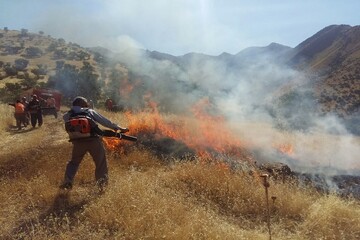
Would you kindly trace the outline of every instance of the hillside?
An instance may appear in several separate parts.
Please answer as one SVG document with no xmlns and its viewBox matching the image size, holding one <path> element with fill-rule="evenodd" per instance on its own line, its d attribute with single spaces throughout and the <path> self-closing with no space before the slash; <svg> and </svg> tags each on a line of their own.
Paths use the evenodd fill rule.
<svg viewBox="0 0 360 240">
<path fill-rule="evenodd" d="M 46 36 L 43 34 L 30 33 L 26 31 L 4 30 L 0 30 L 0 51 L 1 57 L 0 59 L 2 63 L 1 70 L 2 84 L 11 78 L 20 78 L 24 73 L 20 72 L 18 75 L 10 76 L 3 67 L 7 63 L 13 64 L 15 60 L 20 58 L 27 59 L 29 62 L 26 70 L 29 74 L 40 65 L 47 65 L 48 74 L 44 74 L 46 78 L 56 69 L 56 61 L 60 60 L 64 60 L 69 63 L 73 64 L 78 67 L 81 67 L 83 61 L 88 61 L 95 66 L 96 63 L 91 54 L 83 48 L 76 44 L 70 43 L 66 43 L 64 39 L 55 39 L 50 36 Z"/>
<path fill-rule="evenodd" d="M 105 90 L 110 77 L 111 71 L 116 71 L 126 76 L 128 71 L 125 67 L 119 64 L 105 65 L 105 59 L 102 55 L 94 53 L 86 49 L 75 43 L 67 42 L 63 38 L 56 39 L 50 36 L 46 36 L 43 32 L 35 33 L 31 33 L 24 29 L 20 31 L 4 29 L 0 31 L 0 88 L 4 94 L 1 97 L 3 101 L 14 101 L 21 93 L 21 92 L 34 87 L 45 87 L 56 88 L 63 92 L 64 98 L 73 98 L 76 93 L 72 96 L 70 89 L 77 89 L 81 91 L 87 86 L 81 85 L 74 85 L 71 83 L 79 81 L 79 76 L 74 75 L 86 74 L 88 79 L 84 79 L 90 83 L 92 77 L 96 78 L 97 89 L 101 87 Z M 102 91 L 97 95 L 95 100 L 104 100 L 106 92 Z"/>
<path fill-rule="evenodd" d="M 157 52 L 148 53 L 148 58 L 172 62 L 189 74 L 189 79 L 194 78 L 197 85 L 202 78 L 211 82 L 214 77 L 223 84 L 222 89 L 227 92 L 236 86 L 228 81 L 235 81 L 242 82 L 241 77 L 245 75 L 249 78 L 258 79 L 256 72 L 264 72 L 263 75 L 268 74 L 268 86 L 272 83 L 272 72 L 267 72 L 267 67 L 280 67 L 282 72 L 298 71 L 298 76 L 286 76 L 287 81 L 270 90 L 267 94 L 275 93 L 280 97 L 279 91 L 283 91 L 283 95 L 289 93 L 283 89 L 297 89 L 297 91 L 308 91 L 313 97 L 313 107 L 320 114 L 335 114 L 343 119 L 355 122 L 359 120 L 360 88 L 359 66 L 360 62 L 360 26 L 332 25 L 321 30 L 302 42 L 294 48 L 287 47 L 276 43 L 272 43 L 265 47 L 252 47 L 245 49 L 234 55 L 226 53 L 216 56 L 210 56 L 198 53 L 190 53 L 177 57 L 171 56 Z M 238 75 L 238 80 L 230 79 L 230 75 Z M 356 133 L 360 132 L 357 127 Z M 295 78 L 304 78 L 300 80 Z"/>
<path fill-rule="evenodd" d="M 359 77 L 360 26 L 332 25 L 321 30 L 298 45 L 294 48 L 272 43 L 265 47 L 253 47 L 245 49 L 234 55 L 224 53 L 218 56 L 212 56 L 196 53 L 189 53 L 178 57 L 155 51 L 131 50 L 121 53 L 111 53 L 108 49 L 99 48 L 85 49 L 75 43 L 68 43 L 63 39 L 55 39 L 42 33 L 29 33 L 25 28 L 20 31 L 8 30 L 0 30 L 0 88 L 4 88 L 6 83 L 20 83 L 23 89 L 35 86 L 46 86 L 49 78 L 54 78 L 59 62 L 73 66 L 79 71 L 87 63 L 93 68 L 93 74 L 97 79 L 101 92 L 93 97 L 102 102 L 107 97 L 113 98 L 118 104 L 123 105 L 127 108 L 142 107 L 147 104 L 141 98 L 151 92 L 153 100 L 164 105 L 165 110 L 184 111 L 173 99 L 173 95 L 167 96 L 169 92 L 176 93 L 176 98 L 189 99 L 199 100 L 198 95 L 214 97 L 219 94 L 219 90 L 227 93 L 248 84 L 255 79 L 268 87 L 258 94 L 265 98 L 263 102 L 259 101 L 251 105 L 268 105 L 269 99 L 273 99 L 271 108 L 279 108 L 279 102 L 275 98 L 280 98 L 282 94 L 290 94 L 295 89 L 312 95 L 313 109 L 319 114 L 335 114 L 350 124 L 349 129 L 355 133 L 360 132 L 354 125 L 359 117 L 360 90 Z M 274 67 L 283 73 L 274 75 Z M 59 83 L 53 84 L 49 86 L 58 88 Z M 298 71 L 295 76 L 288 71 Z M 249 89 L 249 91 L 260 91 L 257 89 Z M 70 90 L 63 86 L 61 90 Z M 178 92 L 185 92 L 185 97 Z M 280 103 L 282 107 L 289 104 Z M 127 91 L 138 91 L 131 94 Z M 120 97 L 119 92 L 126 97 Z M 16 63 L 15 60 L 24 60 Z M 288 106 L 295 107 L 293 103 Z M 66 96 L 71 98 L 75 96 Z"/>
<path fill-rule="evenodd" d="M 311 69 L 319 74 L 319 80 L 315 83 L 315 88 L 319 102 L 323 104 L 324 112 L 336 112 L 343 116 L 348 116 L 354 114 L 359 114 L 360 94 L 360 74 L 359 70 L 360 64 L 360 26 L 356 26 L 352 27 L 347 25 L 334 25 L 325 28 L 300 44 L 295 49 L 296 54 L 292 59 L 293 62 L 301 62 Z"/>
<path fill-rule="evenodd" d="M 135 144 L 110 140 L 104 141 L 107 146 L 110 180 L 109 186 L 104 193 L 100 194 L 94 185 L 93 166 L 90 156 L 86 156 L 80 168 L 71 192 L 61 191 L 57 188 L 62 181 L 64 168 L 70 154 L 71 145 L 67 140 L 62 121 L 51 116 L 45 117 L 45 124 L 40 128 L 17 131 L 12 127 L 14 123 L 9 106 L 0 104 L 1 133 L 0 178 L 1 191 L 0 198 L 1 223 L 0 238 L 7 239 L 181 239 L 269 239 L 266 198 L 263 181 L 259 176 L 260 172 L 230 167 L 220 155 L 212 160 L 201 157 L 190 159 L 168 158 L 161 150 L 160 146 L 147 145 L 146 136 L 154 136 L 153 145 L 158 142 L 164 127 L 160 123 L 179 128 L 185 126 L 189 127 L 189 123 L 177 117 L 148 112 L 131 115 L 106 112 L 100 111 L 112 120 L 130 128 L 131 133 L 139 136 L 139 142 Z M 310 185 L 298 184 L 287 178 L 283 181 L 270 178 L 269 202 L 271 234 L 273 239 L 358 239 L 360 235 L 360 206 L 358 200 L 333 193 L 328 194 L 317 190 Z M 246 162 L 247 155 L 244 151 L 237 159 Z M 198 139 L 199 134 L 194 133 Z"/>
</svg>

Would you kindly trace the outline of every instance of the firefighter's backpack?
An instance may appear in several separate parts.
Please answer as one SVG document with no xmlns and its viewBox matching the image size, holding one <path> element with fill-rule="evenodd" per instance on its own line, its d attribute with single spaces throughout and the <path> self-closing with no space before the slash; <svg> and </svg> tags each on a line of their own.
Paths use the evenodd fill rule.
<svg viewBox="0 0 360 240">
<path fill-rule="evenodd" d="M 69 120 L 65 123 L 65 128 L 69 136 L 71 142 L 71 140 L 73 140 L 87 138 L 93 137 L 95 136 L 94 131 L 95 126 L 97 126 L 95 122 L 89 117 L 87 111 L 79 113 L 76 114 L 71 111 L 70 112 L 70 116 Z"/>
</svg>

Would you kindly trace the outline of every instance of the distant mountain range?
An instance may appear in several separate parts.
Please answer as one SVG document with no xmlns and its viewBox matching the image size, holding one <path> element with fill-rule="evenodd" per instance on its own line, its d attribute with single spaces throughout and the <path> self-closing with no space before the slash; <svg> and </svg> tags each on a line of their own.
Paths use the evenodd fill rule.
<svg viewBox="0 0 360 240">
<path fill-rule="evenodd" d="M 247 48 L 234 55 L 227 53 L 223 53 L 218 56 L 212 56 L 196 53 L 189 53 L 178 57 L 154 51 L 146 51 L 147 56 L 154 59 L 171 61 L 187 70 L 195 64 L 199 69 L 209 61 L 213 61 L 220 62 L 226 66 L 228 71 L 238 71 L 264 60 L 283 64 L 297 70 L 306 72 L 311 74 L 314 81 L 311 85 L 318 100 L 322 105 L 324 111 L 333 111 L 341 115 L 350 115 L 359 111 L 360 101 L 360 26 L 338 25 L 331 25 L 321 30 L 311 37 L 307 39 L 294 48 L 275 43 L 272 43 L 265 47 L 253 47 Z"/>
</svg>

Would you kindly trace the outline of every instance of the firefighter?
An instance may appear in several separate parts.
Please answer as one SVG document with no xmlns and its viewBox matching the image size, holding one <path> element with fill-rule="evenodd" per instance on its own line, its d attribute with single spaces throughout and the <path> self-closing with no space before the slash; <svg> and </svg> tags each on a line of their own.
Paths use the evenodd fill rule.
<svg viewBox="0 0 360 240">
<path fill-rule="evenodd" d="M 50 96 L 46 99 L 46 107 L 50 109 L 49 110 L 55 117 L 55 118 L 59 117 L 57 115 L 56 103 L 55 99 L 52 95 Z"/>
<path fill-rule="evenodd" d="M 24 106 L 25 108 L 25 119 L 26 125 L 29 125 L 30 123 L 30 114 L 28 110 L 28 106 L 29 102 L 28 102 L 26 97 L 24 97 L 26 96 L 22 97 L 21 102 Z"/>
<path fill-rule="evenodd" d="M 65 174 L 63 184 L 59 186 L 62 189 L 71 189 L 73 185 L 73 181 L 84 155 L 89 152 L 92 157 L 95 164 L 95 175 L 96 183 L 101 192 L 108 182 L 108 170 L 105 149 L 101 137 L 95 133 L 90 134 L 92 135 L 86 135 L 82 138 L 80 137 L 76 139 L 70 139 L 73 145 L 71 158 L 66 165 Z M 70 111 L 66 113 L 63 117 L 65 124 L 77 116 L 85 116 L 90 119 L 93 123 L 97 123 L 105 127 L 124 133 L 129 131 L 128 129 L 119 126 L 89 107 L 87 99 L 79 96 L 74 99 L 72 103 L 72 107 Z M 92 123 L 88 128 L 94 128 Z M 81 129 L 85 129 L 88 127 L 82 126 Z M 80 122 L 79 120 L 74 122 Z"/>
<path fill-rule="evenodd" d="M 55 98 L 52 96 L 50 96 L 46 99 L 46 103 L 47 107 L 55 108 Z"/>
<path fill-rule="evenodd" d="M 105 102 L 105 106 L 108 111 L 113 111 L 113 105 L 114 107 L 112 99 L 108 98 Z"/>
<path fill-rule="evenodd" d="M 29 111 L 31 120 L 31 124 L 34 129 L 37 123 L 40 128 L 42 126 L 43 122 L 42 112 L 40 102 L 36 94 L 35 93 L 32 97 L 32 99 L 29 103 L 27 109 Z"/>
<path fill-rule="evenodd" d="M 19 131 L 20 129 L 21 131 L 22 126 L 21 128 L 22 123 L 25 128 L 27 127 L 27 126 L 25 118 L 25 107 L 21 102 L 20 100 L 16 100 L 16 103 L 14 104 L 10 103 L 8 104 L 15 107 L 15 111 L 14 116 L 16 120 L 16 125 Z"/>
</svg>

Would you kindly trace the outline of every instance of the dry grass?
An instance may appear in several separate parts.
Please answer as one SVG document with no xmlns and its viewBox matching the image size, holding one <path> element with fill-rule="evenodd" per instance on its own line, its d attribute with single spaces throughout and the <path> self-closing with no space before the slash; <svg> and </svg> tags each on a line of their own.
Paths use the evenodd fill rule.
<svg viewBox="0 0 360 240">
<path fill-rule="evenodd" d="M 61 121 L 46 116 L 44 126 L 28 132 L 18 133 L 8 129 L 8 125 L 2 125 L 2 138 L 1 147 L 7 146 L 12 151 L 2 151 L 0 155 L 0 239 L 268 239 L 266 220 L 265 192 L 260 180 L 256 177 L 240 171 L 231 171 L 221 165 L 204 163 L 200 161 L 166 163 L 152 153 L 136 144 L 124 151 L 115 152 L 108 151 L 110 183 L 105 193 L 99 194 L 94 185 L 94 168 L 91 158 L 87 155 L 82 163 L 75 181 L 74 189 L 69 192 L 59 191 L 58 186 L 62 179 L 66 162 L 70 154 L 71 146 L 67 141 Z M 269 196 L 277 196 L 276 201 L 270 201 L 273 239 L 360 239 L 360 206 L 358 201 L 351 199 L 342 199 L 336 196 L 322 195 L 310 189 L 303 188 L 291 183 L 279 183 L 270 181 Z M 126 118 L 122 114 L 104 113 L 110 118 L 128 125 Z M 3 121 L 12 120 L 7 107 L 1 106 L 1 117 Z"/>
<path fill-rule="evenodd" d="M 14 112 L 14 107 L 6 104 L 0 104 L 0 123 L 1 135 L 3 135 L 5 131 L 8 127 L 12 125 L 16 125 L 15 120 L 13 116 Z"/>
</svg>

